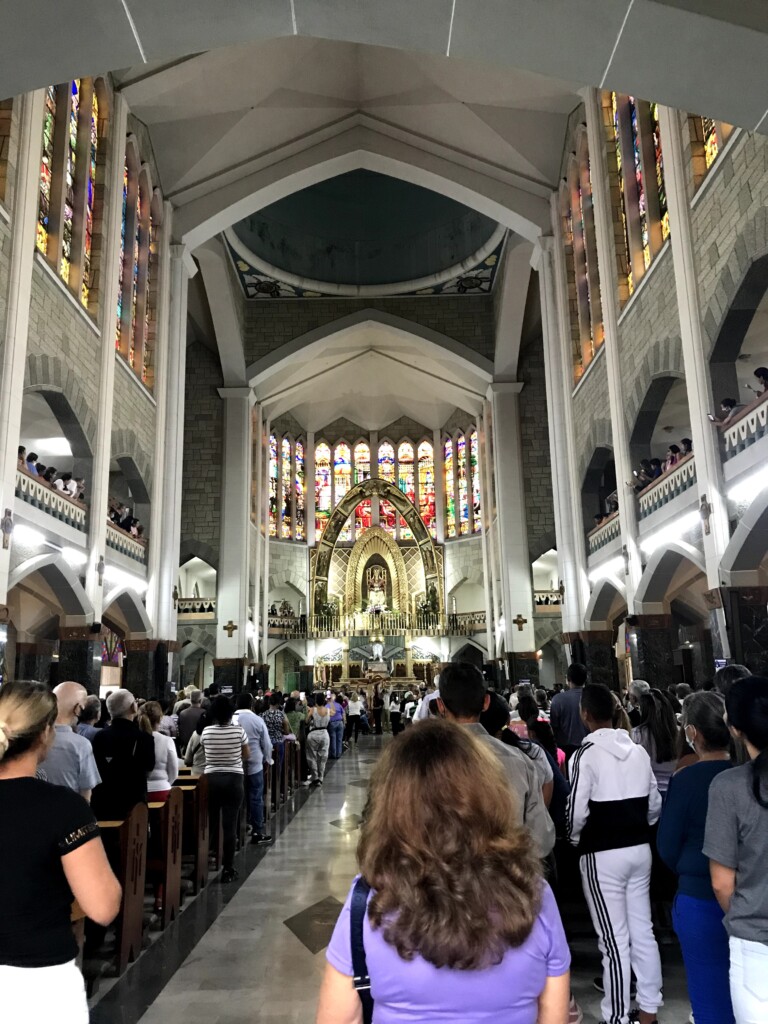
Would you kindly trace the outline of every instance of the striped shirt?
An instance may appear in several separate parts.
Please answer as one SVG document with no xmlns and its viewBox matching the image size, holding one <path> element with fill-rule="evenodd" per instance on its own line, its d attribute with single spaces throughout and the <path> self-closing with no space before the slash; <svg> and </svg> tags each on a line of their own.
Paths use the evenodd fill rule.
<svg viewBox="0 0 768 1024">
<path fill-rule="evenodd" d="M 215 725 L 204 727 L 201 737 L 201 742 L 205 752 L 205 774 L 220 772 L 230 772 L 243 774 L 242 748 L 247 742 L 246 734 L 241 727 L 230 724 L 226 726 Z"/>
</svg>

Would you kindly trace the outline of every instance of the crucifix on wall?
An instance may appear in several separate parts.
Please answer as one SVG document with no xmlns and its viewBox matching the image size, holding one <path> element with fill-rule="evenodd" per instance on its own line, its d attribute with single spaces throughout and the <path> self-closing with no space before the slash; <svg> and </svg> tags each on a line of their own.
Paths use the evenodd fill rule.
<svg viewBox="0 0 768 1024">
<path fill-rule="evenodd" d="M 227 624 L 223 626 L 223 630 L 228 633 L 227 634 L 229 638 L 232 638 L 234 631 L 238 629 L 238 627 L 231 619 Z"/>
<path fill-rule="evenodd" d="M 522 632 L 524 625 L 529 621 L 521 615 L 523 614 L 518 613 L 517 617 L 511 621 L 517 626 L 518 630 Z"/>
</svg>

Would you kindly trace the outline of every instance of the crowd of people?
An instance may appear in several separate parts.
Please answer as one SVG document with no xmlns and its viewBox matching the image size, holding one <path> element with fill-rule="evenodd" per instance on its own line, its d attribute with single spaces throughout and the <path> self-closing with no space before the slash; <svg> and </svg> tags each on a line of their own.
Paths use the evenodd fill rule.
<svg viewBox="0 0 768 1024">
<path fill-rule="evenodd" d="M 132 509 L 120 500 L 110 497 L 108 505 L 108 520 L 121 529 L 128 533 L 136 539 L 140 541 L 144 539 L 144 527 L 139 520 L 133 513 Z"/>
<path fill-rule="evenodd" d="M 514 1024 L 576 1024 L 584 1018 L 569 985 L 570 954 L 560 909 L 563 886 L 575 863 L 603 961 L 601 1014 L 606 1024 L 655 1024 L 663 996 L 658 907 L 667 900 L 682 952 L 695 1024 L 753 1024 L 764 1019 L 768 998 L 768 892 L 763 881 L 768 845 L 768 681 L 735 664 L 719 671 L 707 689 L 659 688 L 635 679 L 624 696 L 589 681 L 585 667 L 571 664 L 565 685 L 553 693 L 526 684 L 498 693 L 468 664 L 452 663 L 434 683 L 405 691 L 376 685 L 372 695 L 352 688 L 312 694 L 242 693 L 231 699 L 216 689 L 182 691 L 164 706 L 116 688 L 104 702 L 76 682 L 62 682 L 52 692 L 41 683 L 11 682 L 0 688 L 0 857 L 8 879 L 0 928 L 0 973 L 4 1006 L 68 1023 L 88 1020 L 69 917 L 74 895 L 100 937 L 119 909 L 120 891 L 99 839 L 98 820 L 121 820 L 138 802 L 167 800 L 183 758 L 194 774 L 206 774 L 212 819 L 223 827 L 222 883 L 235 880 L 237 821 L 245 805 L 254 845 L 266 844 L 264 772 L 282 759 L 286 739 L 301 743 L 307 786 L 322 788 L 328 759 L 339 758 L 366 733 L 393 732 L 374 771 L 359 844 L 360 871 L 333 932 L 318 1011 L 318 1024 L 363 1020 L 375 1000 L 376 1022 L 508 1020 Z"/>
<path fill-rule="evenodd" d="M 59 471 L 56 467 L 44 465 L 39 460 L 38 453 L 32 452 L 28 453 L 25 446 L 18 446 L 18 468 L 29 475 L 38 479 L 40 483 L 44 484 L 70 498 L 82 502 L 85 497 L 85 479 L 81 477 L 74 477 L 71 472 Z"/>
</svg>

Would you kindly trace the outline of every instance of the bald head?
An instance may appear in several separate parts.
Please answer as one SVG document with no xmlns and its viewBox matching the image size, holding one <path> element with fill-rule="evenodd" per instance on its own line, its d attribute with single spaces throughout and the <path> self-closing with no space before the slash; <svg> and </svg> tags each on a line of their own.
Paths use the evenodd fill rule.
<svg viewBox="0 0 768 1024">
<path fill-rule="evenodd" d="M 82 684 L 72 681 L 65 681 L 56 686 L 53 691 L 57 701 L 58 712 L 56 725 L 76 725 L 79 713 L 88 696 L 87 690 Z"/>
</svg>

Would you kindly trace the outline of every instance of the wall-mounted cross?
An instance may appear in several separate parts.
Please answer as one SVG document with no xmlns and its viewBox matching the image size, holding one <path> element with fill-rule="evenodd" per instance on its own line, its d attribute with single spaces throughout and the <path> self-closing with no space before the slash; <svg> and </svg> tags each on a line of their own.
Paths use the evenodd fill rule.
<svg viewBox="0 0 768 1024">
<path fill-rule="evenodd" d="M 234 631 L 238 629 L 238 627 L 231 619 L 227 624 L 223 626 L 223 630 L 227 633 L 229 638 L 232 638 Z"/>
<path fill-rule="evenodd" d="M 518 631 L 523 631 L 523 626 L 529 621 L 521 615 L 523 614 L 518 613 L 517 617 L 511 621 L 518 627 Z"/>
</svg>

